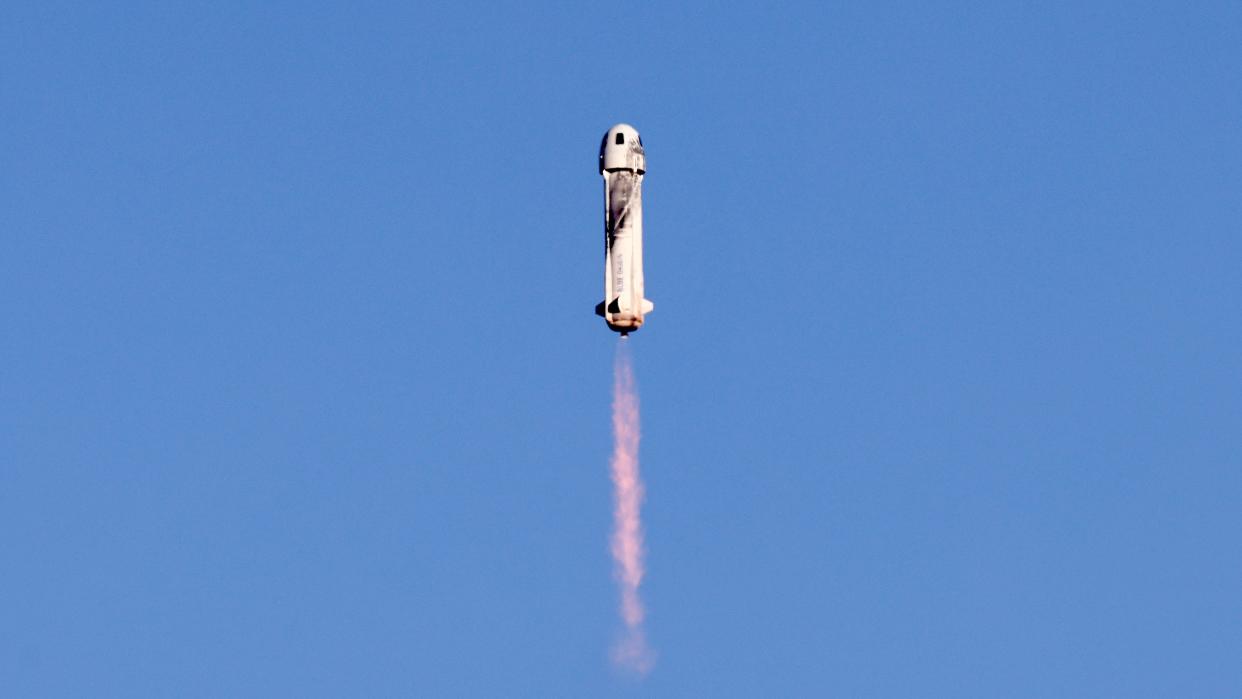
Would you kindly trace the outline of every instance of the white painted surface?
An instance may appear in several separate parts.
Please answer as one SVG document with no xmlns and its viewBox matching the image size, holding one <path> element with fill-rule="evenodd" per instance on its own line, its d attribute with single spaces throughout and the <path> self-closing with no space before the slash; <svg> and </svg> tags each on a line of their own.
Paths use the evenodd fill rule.
<svg viewBox="0 0 1242 699">
<path fill-rule="evenodd" d="M 605 205 L 605 245 L 604 300 L 599 309 L 610 329 L 624 333 L 638 329 L 643 324 L 645 314 L 653 309 L 653 304 L 644 298 L 643 253 L 642 184 L 645 171 L 645 154 L 638 132 L 627 124 L 618 124 L 605 133 L 600 152 L 600 171 L 604 181 Z"/>
</svg>

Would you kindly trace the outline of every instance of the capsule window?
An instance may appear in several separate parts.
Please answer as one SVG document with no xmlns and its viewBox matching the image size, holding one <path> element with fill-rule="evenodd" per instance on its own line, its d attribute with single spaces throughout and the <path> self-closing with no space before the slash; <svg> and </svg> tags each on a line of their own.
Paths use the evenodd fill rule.
<svg viewBox="0 0 1242 699">
<path fill-rule="evenodd" d="M 622 145 L 625 143 L 624 136 L 624 132 L 619 132 L 616 134 L 615 143 L 617 145 Z"/>
</svg>

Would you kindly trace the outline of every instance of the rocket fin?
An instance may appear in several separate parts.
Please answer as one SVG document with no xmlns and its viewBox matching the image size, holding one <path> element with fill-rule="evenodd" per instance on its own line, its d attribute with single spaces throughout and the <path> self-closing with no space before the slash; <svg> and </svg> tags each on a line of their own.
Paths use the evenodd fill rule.
<svg viewBox="0 0 1242 699">
<path fill-rule="evenodd" d="M 604 317 L 605 315 L 605 303 L 601 302 L 595 306 L 594 310 L 595 314 Z"/>
<path fill-rule="evenodd" d="M 642 311 L 644 315 L 653 311 L 654 309 L 654 303 L 647 299 L 643 299 L 641 306 L 642 306 Z"/>
</svg>

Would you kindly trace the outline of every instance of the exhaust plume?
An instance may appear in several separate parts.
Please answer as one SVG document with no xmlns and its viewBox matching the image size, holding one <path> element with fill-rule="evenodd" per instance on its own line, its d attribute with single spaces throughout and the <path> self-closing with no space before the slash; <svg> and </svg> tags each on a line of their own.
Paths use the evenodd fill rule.
<svg viewBox="0 0 1242 699">
<path fill-rule="evenodd" d="M 645 490 L 640 477 L 638 454 L 640 435 L 639 403 L 629 352 L 623 340 L 619 345 L 615 356 L 612 413 L 614 448 L 611 460 L 611 476 L 614 486 L 614 518 L 610 549 L 614 560 L 614 573 L 620 589 L 620 615 L 625 627 L 612 652 L 612 660 L 616 666 L 644 676 L 654 664 L 654 654 L 647 645 L 643 625 L 645 611 L 639 593 L 644 571 L 644 548 L 640 509 Z"/>
</svg>

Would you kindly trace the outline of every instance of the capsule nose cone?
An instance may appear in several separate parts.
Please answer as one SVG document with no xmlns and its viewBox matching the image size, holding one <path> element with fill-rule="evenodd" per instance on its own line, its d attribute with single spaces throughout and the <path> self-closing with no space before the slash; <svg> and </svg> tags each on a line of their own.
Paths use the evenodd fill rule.
<svg viewBox="0 0 1242 699">
<path fill-rule="evenodd" d="M 619 123 L 611 127 L 606 133 L 602 145 L 601 150 L 614 145 L 623 146 L 627 146 L 640 142 L 639 134 L 633 126 L 625 123 Z"/>
<path fill-rule="evenodd" d="M 601 173 L 606 170 L 625 169 L 632 170 L 641 174 L 645 172 L 645 159 L 641 139 L 637 131 L 630 124 L 620 123 L 615 125 L 607 131 L 601 143 L 599 157 L 599 168 Z"/>
</svg>

